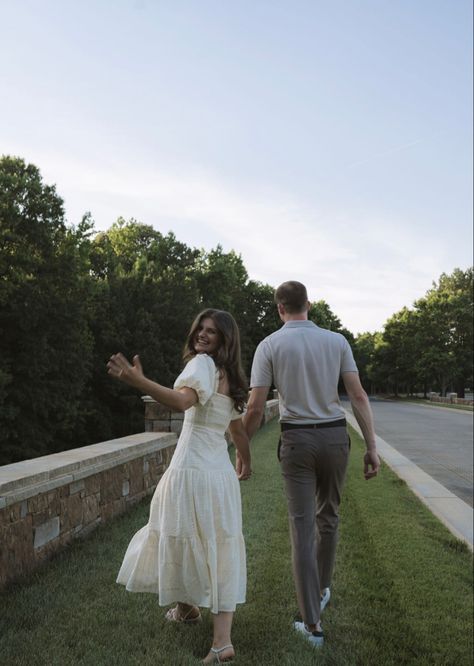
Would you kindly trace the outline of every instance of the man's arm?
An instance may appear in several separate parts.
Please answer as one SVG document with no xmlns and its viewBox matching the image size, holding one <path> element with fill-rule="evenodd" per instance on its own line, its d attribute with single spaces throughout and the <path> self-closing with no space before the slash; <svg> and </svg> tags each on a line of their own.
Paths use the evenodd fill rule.
<svg viewBox="0 0 474 666">
<path fill-rule="evenodd" d="M 346 372 L 342 374 L 343 382 L 348 396 L 351 403 L 354 415 L 361 429 L 366 445 L 367 451 L 364 457 L 364 475 L 366 479 L 370 479 L 377 474 L 380 467 L 380 462 L 376 450 L 375 433 L 373 416 L 368 397 L 360 382 L 359 376 L 357 372 Z"/>
<path fill-rule="evenodd" d="M 265 386 L 263 387 L 254 387 L 251 391 L 246 413 L 243 418 L 243 423 L 248 435 L 249 439 L 251 439 L 260 426 L 263 416 L 268 393 L 270 386 Z"/>
</svg>

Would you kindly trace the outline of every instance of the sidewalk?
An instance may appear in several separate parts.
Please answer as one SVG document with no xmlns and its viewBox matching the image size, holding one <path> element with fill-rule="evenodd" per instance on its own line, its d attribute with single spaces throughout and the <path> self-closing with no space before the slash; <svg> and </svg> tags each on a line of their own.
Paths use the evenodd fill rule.
<svg viewBox="0 0 474 666">
<path fill-rule="evenodd" d="M 473 509 L 465 502 L 460 499 L 385 441 L 377 436 L 376 441 L 379 455 L 384 461 L 399 477 L 405 481 L 410 488 L 424 503 L 441 522 L 458 538 L 462 540 L 473 550 Z M 345 410 L 347 422 L 361 435 L 361 431 L 353 414 L 349 411 Z"/>
</svg>

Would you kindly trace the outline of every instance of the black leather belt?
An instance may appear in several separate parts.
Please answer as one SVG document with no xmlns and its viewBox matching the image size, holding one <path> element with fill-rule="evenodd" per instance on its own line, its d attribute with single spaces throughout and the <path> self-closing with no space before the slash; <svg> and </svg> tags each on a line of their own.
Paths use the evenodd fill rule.
<svg viewBox="0 0 474 666">
<path fill-rule="evenodd" d="M 286 422 L 281 422 L 281 431 L 296 429 L 315 429 L 337 427 L 346 427 L 347 423 L 345 418 L 334 421 L 317 423 L 307 424 L 298 424 Z"/>
</svg>

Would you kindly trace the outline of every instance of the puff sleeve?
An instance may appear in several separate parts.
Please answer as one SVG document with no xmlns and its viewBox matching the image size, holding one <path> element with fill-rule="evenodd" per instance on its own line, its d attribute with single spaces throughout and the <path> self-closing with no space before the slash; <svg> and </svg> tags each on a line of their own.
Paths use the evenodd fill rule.
<svg viewBox="0 0 474 666">
<path fill-rule="evenodd" d="M 188 362 L 182 372 L 175 381 L 173 388 L 177 390 L 186 387 L 194 389 L 198 396 L 198 400 L 201 405 L 205 405 L 215 390 L 216 376 L 217 370 L 213 360 L 208 354 L 198 354 Z"/>
</svg>

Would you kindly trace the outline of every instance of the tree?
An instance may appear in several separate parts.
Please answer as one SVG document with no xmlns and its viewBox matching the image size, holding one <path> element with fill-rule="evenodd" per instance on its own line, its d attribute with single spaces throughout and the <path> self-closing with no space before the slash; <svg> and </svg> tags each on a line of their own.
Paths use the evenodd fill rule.
<svg viewBox="0 0 474 666">
<path fill-rule="evenodd" d="M 384 383 L 387 389 L 397 393 L 401 388 L 409 393 L 421 388 L 426 395 L 428 389 L 438 389 L 444 394 L 452 386 L 462 398 L 467 383 L 472 383 L 473 344 L 473 269 L 461 270 L 456 268 L 451 275 L 443 273 L 424 297 L 417 300 L 412 309 L 404 308 L 387 320 L 382 334 L 376 336 L 371 371 L 372 378 L 379 384 Z"/>
<path fill-rule="evenodd" d="M 353 334 L 349 330 L 342 326 L 340 319 L 332 311 L 329 305 L 323 300 L 319 300 L 319 301 L 312 303 L 308 315 L 309 319 L 321 327 L 344 335 L 351 345 L 353 345 L 355 341 Z"/>
<path fill-rule="evenodd" d="M 0 350 L 0 464 L 65 448 L 73 444 L 72 434 L 81 417 L 81 395 L 90 373 L 92 341 L 88 331 L 86 313 L 88 298 L 88 267 L 83 248 L 90 230 L 85 219 L 77 229 L 66 229 L 63 204 L 54 187 L 43 183 L 38 169 L 18 158 L 4 157 L 0 160 Z"/>
<path fill-rule="evenodd" d="M 444 395 L 448 387 L 453 387 L 460 397 L 464 397 L 464 390 L 467 382 L 472 382 L 473 352 L 473 271 L 472 267 L 463 271 L 457 267 L 450 276 L 444 273 L 423 298 L 418 300 L 415 305 L 420 317 L 420 337 L 422 341 L 418 366 L 422 373 L 437 384 Z"/>
<path fill-rule="evenodd" d="M 354 356 L 355 361 L 359 370 L 360 379 L 363 386 L 368 393 L 372 394 L 376 392 L 375 382 L 375 378 L 373 374 L 373 367 L 375 354 L 376 338 L 376 333 L 367 332 L 358 335 L 355 340 L 353 348 Z"/>
</svg>

